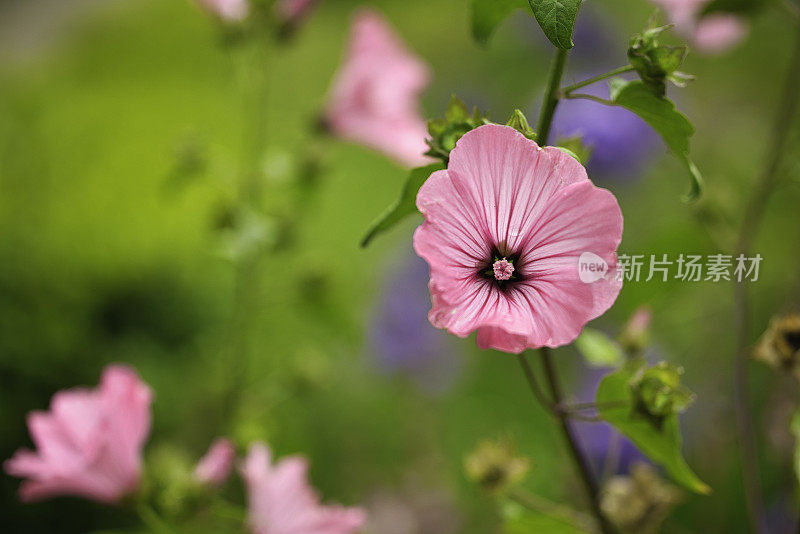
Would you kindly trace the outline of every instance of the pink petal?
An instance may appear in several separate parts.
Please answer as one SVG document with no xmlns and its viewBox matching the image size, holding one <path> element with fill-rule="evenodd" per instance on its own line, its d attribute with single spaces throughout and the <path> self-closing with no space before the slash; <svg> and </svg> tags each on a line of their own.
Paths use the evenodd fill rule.
<svg viewBox="0 0 800 534">
<path fill-rule="evenodd" d="M 212 444 L 207 452 L 198 463 L 193 473 L 194 478 L 202 484 L 206 484 L 216 486 L 223 484 L 228 477 L 233 467 L 236 453 L 235 447 L 232 441 L 226 438 L 218 438 Z"/>
<path fill-rule="evenodd" d="M 346 59 L 336 76 L 329 97 L 326 113 L 326 119 L 332 131 L 339 136 L 375 149 L 386 154 L 407 166 L 414 167 L 426 164 L 432 160 L 422 155 L 428 150 L 425 140 L 427 133 L 426 123 L 419 111 L 419 95 L 427 85 L 430 77 L 428 67 L 408 50 L 386 21 L 376 11 L 362 10 L 356 16 L 353 23 Z"/>
</svg>

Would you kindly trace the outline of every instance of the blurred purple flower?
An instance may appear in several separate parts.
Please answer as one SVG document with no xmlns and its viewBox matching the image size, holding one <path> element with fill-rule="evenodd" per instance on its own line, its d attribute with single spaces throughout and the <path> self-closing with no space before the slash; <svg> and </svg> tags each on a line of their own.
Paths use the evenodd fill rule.
<svg viewBox="0 0 800 534">
<path fill-rule="evenodd" d="M 639 462 L 649 462 L 645 456 L 626 438 L 617 431 L 610 425 L 604 422 L 582 422 L 576 421 L 574 425 L 580 443 L 596 474 L 600 474 L 611 468 L 607 474 L 627 474 L 632 464 Z M 579 402 L 593 402 L 601 379 L 612 370 L 608 369 L 593 369 L 585 369 L 584 376 L 586 376 L 578 394 Z"/>
<path fill-rule="evenodd" d="M 399 267 L 390 273 L 375 308 L 368 335 L 368 347 L 378 367 L 385 372 L 406 374 L 422 387 L 431 392 L 440 392 L 447 388 L 456 377 L 460 368 L 460 358 L 446 333 L 432 326 L 427 317 L 431 304 L 427 285 L 429 274 L 427 263 L 416 255 L 403 260 Z"/>
<path fill-rule="evenodd" d="M 554 139 L 582 136 L 586 144 L 594 149 L 586 167 L 590 176 L 594 179 L 615 181 L 634 178 L 642 172 L 647 162 L 659 145 L 658 137 L 645 122 L 629 111 L 619 107 L 608 106 L 588 100 L 565 100 L 558 106 L 553 125 Z M 608 85 L 601 82 L 579 90 L 578 92 L 608 99 L 609 95 Z M 588 78 L 593 74 L 578 76 L 576 80 Z"/>
</svg>

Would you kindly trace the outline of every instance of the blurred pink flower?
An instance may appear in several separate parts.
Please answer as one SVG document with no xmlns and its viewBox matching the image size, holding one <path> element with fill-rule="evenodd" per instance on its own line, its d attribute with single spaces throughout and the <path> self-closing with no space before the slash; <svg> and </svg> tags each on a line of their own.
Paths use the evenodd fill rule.
<svg viewBox="0 0 800 534">
<path fill-rule="evenodd" d="M 428 67 L 408 50 L 381 15 L 372 10 L 362 10 L 356 16 L 352 25 L 349 46 L 344 63 L 338 72 L 332 86 L 325 116 L 328 125 L 333 133 L 345 139 L 366 145 L 383 153 L 410 167 L 425 165 L 433 161 L 423 155 L 428 149 L 425 140 L 427 133 L 426 123 L 419 111 L 419 95 L 428 84 L 430 76 Z"/>
<path fill-rule="evenodd" d="M 207 12 L 225 22 L 242 22 L 249 14 L 249 4 L 248 0 L 195 0 L 196 3 Z"/>
<path fill-rule="evenodd" d="M 651 0 L 655 4 L 665 11 L 670 22 L 675 25 L 676 30 L 690 40 L 690 41 L 698 51 L 711 54 L 724 52 L 739 43 L 748 34 L 748 24 L 740 17 L 727 13 L 713 13 L 702 17 L 702 11 L 710 0 Z"/>
<path fill-rule="evenodd" d="M 432 296 L 431 323 L 462 338 L 477 330 L 477 345 L 513 353 L 543 346 L 556 347 L 573 341 L 588 321 L 602 314 L 613 304 L 622 286 L 616 274 L 616 250 L 621 240 L 623 217 L 614 195 L 593 185 L 582 166 L 574 159 L 555 147 L 540 147 L 509 126 L 484 125 L 463 135 L 451 153 L 448 169 L 433 173 L 419 191 L 416 204 L 426 219 L 414 234 L 414 249 L 431 266 L 430 288 Z M 590 283 L 581 280 L 578 267 L 586 252 L 594 263 L 605 265 L 605 271 Z"/>
<path fill-rule="evenodd" d="M 206 453 L 200 460 L 195 468 L 193 475 L 198 482 L 212 486 L 218 486 L 223 484 L 228 477 L 232 469 L 236 453 L 235 446 L 232 441 L 226 438 L 218 438 L 211 445 L 209 449 Z"/>
<path fill-rule="evenodd" d="M 98 388 L 92 390 L 79 388 L 57 392 L 53 397 L 49 412 L 33 412 L 28 415 L 28 427 L 38 451 L 20 450 L 4 465 L 6 472 L 13 476 L 28 478 L 20 485 L 19 495 L 22 501 L 34 501 L 62 495 L 78 496 L 107 503 L 113 503 L 137 490 L 140 480 L 143 446 L 149 434 L 150 428 L 152 392 L 132 368 L 113 364 L 104 370 Z"/>
<path fill-rule="evenodd" d="M 346 508 L 339 506 L 324 506 L 319 503 L 319 498 L 307 480 L 308 465 L 305 459 L 295 456 L 282 459 L 273 466 L 270 449 L 262 443 L 255 443 L 250 446 L 248 454 L 240 469 L 246 484 L 249 504 L 249 523 L 253 534 L 350 534 L 363 527 L 366 521 L 366 515 L 360 508 Z"/>
<path fill-rule="evenodd" d="M 278 14 L 283 20 L 291 24 L 296 25 L 308 16 L 318 2 L 320 0 L 279 0 L 276 6 Z"/>
</svg>

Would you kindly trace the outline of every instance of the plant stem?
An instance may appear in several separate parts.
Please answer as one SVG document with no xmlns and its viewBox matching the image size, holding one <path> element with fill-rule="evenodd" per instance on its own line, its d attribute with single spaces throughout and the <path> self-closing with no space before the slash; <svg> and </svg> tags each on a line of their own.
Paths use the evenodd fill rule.
<svg viewBox="0 0 800 534">
<path fill-rule="evenodd" d="M 613 528 L 603 514 L 599 502 L 599 490 L 588 463 L 580 450 L 569 423 L 567 414 L 561 412 L 557 418 L 572 458 L 585 490 L 591 510 L 603 534 L 610 534 L 614 532 Z M 562 388 L 552 358 L 550 349 L 546 347 L 541 347 L 540 352 L 543 367 L 552 398 L 556 404 L 560 404 L 563 400 Z"/>
<path fill-rule="evenodd" d="M 628 72 L 635 70 L 633 66 L 629 65 L 626 65 L 600 75 L 588 79 L 563 88 L 560 91 L 561 96 L 564 97 L 576 90 L 609 78 Z"/>
<path fill-rule="evenodd" d="M 604 105 L 611 106 L 615 106 L 616 104 L 610 100 L 599 97 L 592 95 L 580 93 L 571 93 L 563 96 L 563 98 L 569 100 L 580 99 L 593 101 Z"/>
<path fill-rule="evenodd" d="M 558 49 L 551 68 L 550 76 L 542 107 L 537 124 L 537 141 L 539 146 L 546 147 L 554 115 L 559 99 L 559 89 L 569 51 Z"/>
<path fill-rule="evenodd" d="M 749 298 L 744 281 L 734 282 L 735 324 L 737 335 L 735 372 L 734 378 L 736 423 L 741 459 L 741 465 L 745 494 L 752 531 L 760 534 L 767 532 L 761 489 L 753 418 L 750 406 L 749 377 L 748 368 L 751 339 L 751 328 Z M 749 256 L 752 243 L 756 236 L 769 199 L 779 180 L 778 174 L 787 145 L 794 117 L 797 112 L 800 94 L 800 26 L 798 35 L 776 119 L 770 144 L 770 149 L 764 170 L 756 182 L 745 211 L 736 247 L 736 258 L 740 255 Z"/>
</svg>

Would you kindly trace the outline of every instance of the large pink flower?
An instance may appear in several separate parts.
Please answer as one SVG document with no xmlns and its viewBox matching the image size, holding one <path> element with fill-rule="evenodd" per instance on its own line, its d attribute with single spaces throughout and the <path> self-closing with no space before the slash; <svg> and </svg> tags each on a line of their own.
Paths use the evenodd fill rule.
<svg viewBox="0 0 800 534">
<path fill-rule="evenodd" d="M 554 147 L 540 148 L 511 127 L 487 124 L 464 135 L 451 153 L 448 169 L 433 173 L 419 191 L 416 204 L 426 219 L 414 235 L 414 249 L 430 264 L 430 286 L 433 307 L 428 317 L 433 324 L 463 338 L 477 330 L 477 345 L 518 354 L 527 348 L 556 347 L 573 341 L 588 321 L 604 313 L 614 302 L 622 286 L 616 273 L 616 251 L 622 235 L 622 214 L 612 193 L 594 186 L 578 161 Z M 591 279 L 581 276 L 578 265 L 585 262 L 608 267 L 598 276 L 594 266 Z"/>
<path fill-rule="evenodd" d="M 371 147 L 410 167 L 425 165 L 432 161 L 423 155 L 427 150 L 425 139 L 427 135 L 426 123 L 419 111 L 419 95 L 429 82 L 429 70 L 422 61 L 410 53 L 382 16 L 372 10 L 362 10 L 356 16 L 353 24 L 346 58 L 335 79 L 329 97 L 326 114 L 327 123 L 333 133 L 343 138 Z"/>
<path fill-rule="evenodd" d="M 689 39 L 696 49 L 702 52 L 710 54 L 723 52 L 739 43 L 748 33 L 748 25 L 741 17 L 728 13 L 713 13 L 701 17 L 703 8 L 708 4 L 710 0 L 651 0 L 665 11 L 670 22 L 675 25 L 676 30 Z"/>
<path fill-rule="evenodd" d="M 324 506 L 319 503 L 319 498 L 307 480 L 308 463 L 301 457 L 287 457 L 273 465 L 270 450 L 262 443 L 256 443 L 251 445 L 247 456 L 240 470 L 246 484 L 249 504 L 249 523 L 253 534 L 350 534 L 361 528 L 367 519 L 362 509 L 336 506 Z"/>
<path fill-rule="evenodd" d="M 28 426 L 38 451 L 20 450 L 5 464 L 5 471 L 14 476 L 28 478 L 21 485 L 19 494 L 22 501 L 34 501 L 61 495 L 79 496 L 107 503 L 112 503 L 135 491 L 139 485 L 142 460 L 142 449 L 150 430 L 151 391 L 134 370 L 124 366 L 113 365 L 105 368 L 98 389 L 75 389 L 58 392 L 53 397 L 49 412 L 33 412 L 28 415 Z"/>
</svg>

